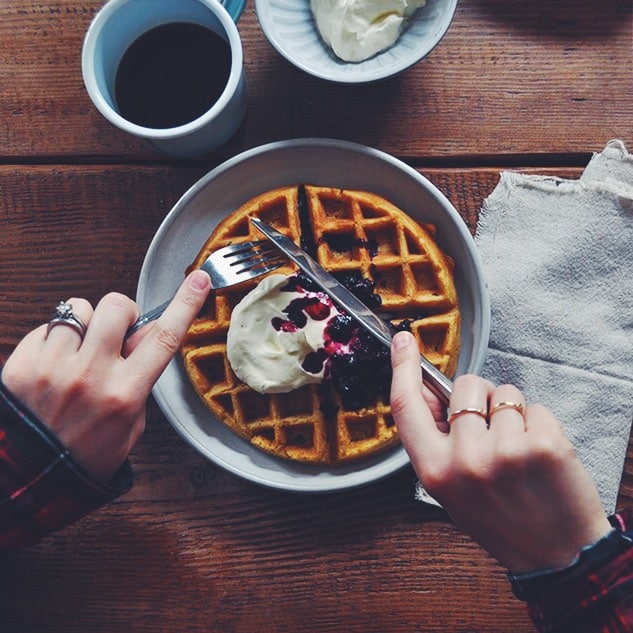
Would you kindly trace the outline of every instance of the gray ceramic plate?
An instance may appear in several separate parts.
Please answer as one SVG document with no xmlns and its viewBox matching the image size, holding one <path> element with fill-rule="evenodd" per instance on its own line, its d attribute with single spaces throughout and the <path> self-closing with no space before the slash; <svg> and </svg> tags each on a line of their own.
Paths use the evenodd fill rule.
<svg viewBox="0 0 633 633">
<path fill-rule="evenodd" d="M 211 171 L 182 196 L 159 228 L 148 250 L 140 275 L 137 298 L 143 311 L 161 303 L 174 292 L 184 276 L 184 272 L 219 221 L 254 196 L 276 187 L 300 183 L 370 190 L 389 199 L 417 220 L 436 224 L 439 246 L 456 261 L 455 276 L 463 318 L 462 341 L 458 373 L 478 372 L 483 364 L 489 336 L 489 299 L 478 254 L 468 229 L 456 210 L 437 188 L 412 168 L 383 152 L 355 144 L 327 139 L 297 139 L 262 146 L 240 154 Z M 213 462 L 235 474 L 256 483 L 274 488 L 303 492 L 327 492 L 364 485 L 390 475 L 408 462 L 406 452 L 400 446 L 355 464 L 333 467 L 302 464 L 275 458 L 251 446 L 218 421 L 201 402 L 190 383 L 179 359 L 174 359 L 154 387 L 153 394 L 165 416 L 184 440 Z"/>
</svg>

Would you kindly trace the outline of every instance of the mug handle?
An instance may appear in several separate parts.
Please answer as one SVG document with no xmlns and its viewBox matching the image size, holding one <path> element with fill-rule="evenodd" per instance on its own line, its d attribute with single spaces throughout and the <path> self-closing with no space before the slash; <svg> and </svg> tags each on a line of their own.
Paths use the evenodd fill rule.
<svg viewBox="0 0 633 633">
<path fill-rule="evenodd" d="M 246 4 L 246 0 L 221 0 L 221 3 L 227 11 L 235 23 L 238 21 L 244 9 Z"/>
</svg>

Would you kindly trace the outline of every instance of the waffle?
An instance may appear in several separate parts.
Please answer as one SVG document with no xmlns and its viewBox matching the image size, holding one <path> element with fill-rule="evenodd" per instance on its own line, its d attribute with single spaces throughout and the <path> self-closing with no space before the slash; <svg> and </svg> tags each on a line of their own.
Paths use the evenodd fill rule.
<svg viewBox="0 0 633 633">
<path fill-rule="evenodd" d="M 454 374 L 459 352 L 460 313 L 453 278 L 453 261 L 440 251 L 434 239 L 435 229 L 432 225 L 420 225 L 388 201 L 372 193 L 323 187 L 298 185 L 275 189 L 254 198 L 219 223 L 191 266 L 198 268 L 212 251 L 229 244 L 262 238 L 248 218 L 256 216 L 291 238 L 334 275 L 355 273 L 373 281 L 381 302 L 379 312 L 397 326 L 411 330 L 417 339 L 422 353 L 448 377 Z M 233 307 L 259 280 L 252 280 L 238 286 L 214 293 L 190 328 L 182 347 L 185 369 L 196 391 L 213 414 L 238 434 L 262 450 L 284 458 L 306 462 L 337 464 L 359 459 L 395 445 L 399 440 L 388 401 L 388 388 L 361 408 L 346 410 L 339 393 L 326 381 L 283 394 L 260 394 L 238 380 L 231 368 L 226 355 L 226 338 Z M 295 266 L 290 264 L 275 272 L 292 273 Z M 385 348 L 387 366 L 389 357 Z"/>
</svg>

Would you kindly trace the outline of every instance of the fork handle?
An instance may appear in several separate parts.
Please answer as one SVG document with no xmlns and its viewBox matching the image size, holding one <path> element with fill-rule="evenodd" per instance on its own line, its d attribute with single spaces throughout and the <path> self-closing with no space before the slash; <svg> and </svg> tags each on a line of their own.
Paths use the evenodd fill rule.
<svg viewBox="0 0 633 633">
<path fill-rule="evenodd" d="M 149 323 L 155 320 L 161 316 L 170 303 L 172 299 L 168 299 L 167 301 L 140 316 L 127 330 L 123 339 L 126 340 L 134 333 Z"/>
</svg>

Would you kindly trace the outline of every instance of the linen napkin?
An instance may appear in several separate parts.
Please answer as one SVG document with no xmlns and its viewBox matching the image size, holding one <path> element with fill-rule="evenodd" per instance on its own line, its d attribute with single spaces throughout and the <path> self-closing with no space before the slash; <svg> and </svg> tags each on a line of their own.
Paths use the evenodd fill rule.
<svg viewBox="0 0 633 633">
<path fill-rule="evenodd" d="M 594 155 L 578 181 L 503 171 L 498 185 L 482 206 L 475 238 L 489 287 L 492 311 L 491 333 L 487 358 L 482 374 L 495 383 L 512 382 L 524 391 L 528 402 L 539 402 L 549 407 L 562 423 L 578 455 L 594 479 L 606 512 L 614 512 L 631 428 L 633 405 L 633 158 L 620 140 L 610 141 L 602 152 Z M 419 485 L 416 496 L 423 501 L 433 502 Z"/>
</svg>

